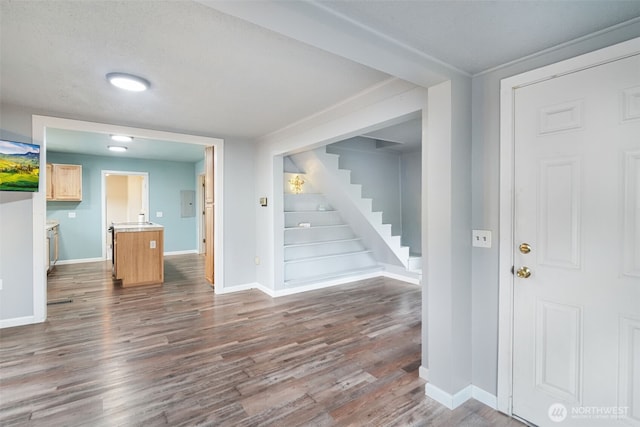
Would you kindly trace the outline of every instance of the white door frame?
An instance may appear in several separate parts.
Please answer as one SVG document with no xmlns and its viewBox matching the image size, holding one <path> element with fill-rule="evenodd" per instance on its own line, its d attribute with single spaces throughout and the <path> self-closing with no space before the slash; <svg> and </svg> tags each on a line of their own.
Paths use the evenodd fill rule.
<svg viewBox="0 0 640 427">
<path fill-rule="evenodd" d="M 499 267 L 499 323 L 497 408 L 502 412 L 512 415 L 512 377 L 513 363 L 512 356 L 513 334 L 513 296 L 514 276 L 512 272 L 514 241 L 514 147 L 514 91 L 518 88 L 579 71 L 640 53 L 640 37 L 625 42 L 505 79 L 501 81 L 500 128 L 500 244 Z"/>
<path fill-rule="evenodd" d="M 149 176 L 148 172 L 121 171 L 111 170 L 101 170 L 101 190 L 102 212 L 102 216 L 101 223 L 104 228 L 110 226 L 106 223 L 107 219 L 107 208 L 106 179 L 107 175 L 130 176 L 141 176 L 143 180 L 144 191 L 142 193 L 142 206 L 148 220 L 150 219 L 149 204 Z M 106 228 L 102 229 L 102 259 L 110 259 L 106 247 L 107 245 Z"/>
<path fill-rule="evenodd" d="M 50 128 L 74 130 L 110 134 L 122 134 L 142 138 L 162 140 L 206 146 L 214 146 L 215 203 L 214 246 L 220 250 L 215 250 L 215 291 L 219 294 L 224 288 L 223 236 L 224 222 L 223 214 L 224 164 L 224 139 L 206 137 L 147 129 L 67 119 L 48 116 L 32 115 L 32 139 L 34 144 L 40 145 L 41 151 L 40 164 L 46 164 L 46 130 Z M 47 287 L 45 257 L 46 221 L 46 195 L 44 191 L 33 193 L 32 203 L 33 207 L 33 317 L 21 324 L 45 322 L 47 314 Z M 40 174 L 40 189 L 46 188 L 46 174 Z"/>
</svg>

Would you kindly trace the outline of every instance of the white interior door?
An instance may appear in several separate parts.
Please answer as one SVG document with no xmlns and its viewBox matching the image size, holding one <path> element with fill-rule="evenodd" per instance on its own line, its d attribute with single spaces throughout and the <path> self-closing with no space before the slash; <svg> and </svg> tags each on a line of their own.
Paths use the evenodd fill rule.
<svg viewBox="0 0 640 427">
<path fill-rule="evenodd" d="M 515 179 L 514 258 L 516 276 L 514 286 L 513 352 L 513 414 L 538 425 L 589 426 L 640 426 L 640 56 L 627 58 L 523 87 L 515 90 Z"/>
</svg>

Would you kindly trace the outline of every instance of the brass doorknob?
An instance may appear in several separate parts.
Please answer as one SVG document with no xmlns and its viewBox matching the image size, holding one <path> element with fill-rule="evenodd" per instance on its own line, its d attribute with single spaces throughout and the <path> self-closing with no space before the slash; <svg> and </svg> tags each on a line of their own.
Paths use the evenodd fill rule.
<svg viewBox="0 0 640 427">
<path fill-rule="evenodd" d="M 528 267 L 524 266 L 520 268 L 519 268 L 516 273 L 519 278 L 529 278 L 531 275 L 531 271 Z"/>
</svg>

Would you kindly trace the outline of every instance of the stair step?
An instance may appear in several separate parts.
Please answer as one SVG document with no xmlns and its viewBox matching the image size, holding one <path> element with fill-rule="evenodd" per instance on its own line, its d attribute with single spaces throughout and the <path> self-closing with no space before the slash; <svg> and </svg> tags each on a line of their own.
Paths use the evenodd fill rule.
<svg viewBox="0 0 640 427">
<path fill-rule="evenodd" d="M 288 248 L 300 247 L 317 245 L 321 245 L 335 243 L 339 243 L 353 241 L 359 241 L 362 239 L 358 238 L 351 238 L 349 239 L 342 239 L 326 241 L 317 241 L 305 243 L 293 244 L 288 244 L 284 245 L 285 249 Z"/>
<path fill-rule="evenodd" d="M 332 228 L 349 227 L 349 225 L 347 224 L 332 224 L 330 225 L 319 225 L 307 227 L 294 226 L 292 227 L 285 227 L 284 229 L 285 231 L 296 230 L 304 230 L 315 229 Z"/>
<path fill-rule="evenodd" d="M 284 224 L 285 228 L 296 228 L 301 223 L 308 223 L 315 226 L 343 225 L 344 223 L 338 211 L 319 211 L 315 210 L 313 211 L 305 211 L 285 212 L 284 218 L 285 222 Z"/>
<path fill-rule="evenodd" d="M 327 256 L 336 254 L 362 251 L 367 250 L 359 238 L 353 237 L 346 239 L 336 239 L 325 241 L 319 241 L 315 240 L 304 243 L 290 244 L 284 246 L 284 257 L 285 261 L 290 261 L 307 258 Z"/>
<path fill-rule="evenodd" d="M 299 258 L 285 261 L 285 264 L 290 264 L 302 262 L 307 262 L 327 259 L 339 257 L 345 257 L 358 255 L 365 254 L 370 254 L 373 252 L 370 250 L 360 250 L 362 251 L 357 251 L 337 253 L 327 255 L 307 257 L 303 258 Z"/>
<path fill-rule="evenodd" d="M 285 210 L 284 213 L 286 214 L 305 213 L 327 213 L 338 212 L 335 210 L 331 209 L 327 209 L 325 210 Z"/>
<path fill-rule="evenodd" d="M 304 279 L 310 277 L 314 277 L 318 275 L 331 274 L 347 270 L 373 267 L 379 265 L 373 257 L 371 252 L 366 250 L 358 250 L 360 251 L 349 253 L 343 253 L 321 256 L 312 256 L 302 260 L 292 260 L 284 263 L 284 276 L 286 280 Z"/>
<path fill-rule="evenodd" d="M 309 227 L 286 227 L 284 230 L 284 245 L 301 244 L 316 242 L 322 242 L 355 238 L 353 231 L 349 225 L 343 224 L 339 225 L 313 226 Z"/>
<path fill-rule="evenodd" d="M 347 270 L 305 278 L 288 280 L 284 282 L 286 287 L 292 287 L 304 285 L 308 285 L 325 281 L 346 278 L 354 276 L 360 276 L 366 274 L 382 271 L 384 268 L 380 266 L 373 266 L 375 267 L 362 268 Z"/>
</svg>

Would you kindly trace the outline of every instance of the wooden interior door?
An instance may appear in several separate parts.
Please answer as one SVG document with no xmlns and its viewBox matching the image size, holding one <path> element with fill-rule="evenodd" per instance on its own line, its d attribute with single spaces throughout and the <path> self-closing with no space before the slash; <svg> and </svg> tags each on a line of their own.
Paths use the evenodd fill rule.
<svg viewBox="0 0 640 427">
<path fill-rule="evenodd" d="M 204 208 L 205 238 L 205 279 L 214 286 L 214 273 L 215 269 L 214 260 L 214 246 L 215 200 L 214 177 L 214 147 L 210 146 L 205 148 L 205 204 Z"/>
<path fill-rule="evenodd" d="M 563 426 L 640 426 L 640 259 L 640 56 L 633 56 L 520 88 L 515 91 L 515 179 L 514 258 L 513 414 L 536 425 L 545 426 L 561 422 Z"/>
</svg>

